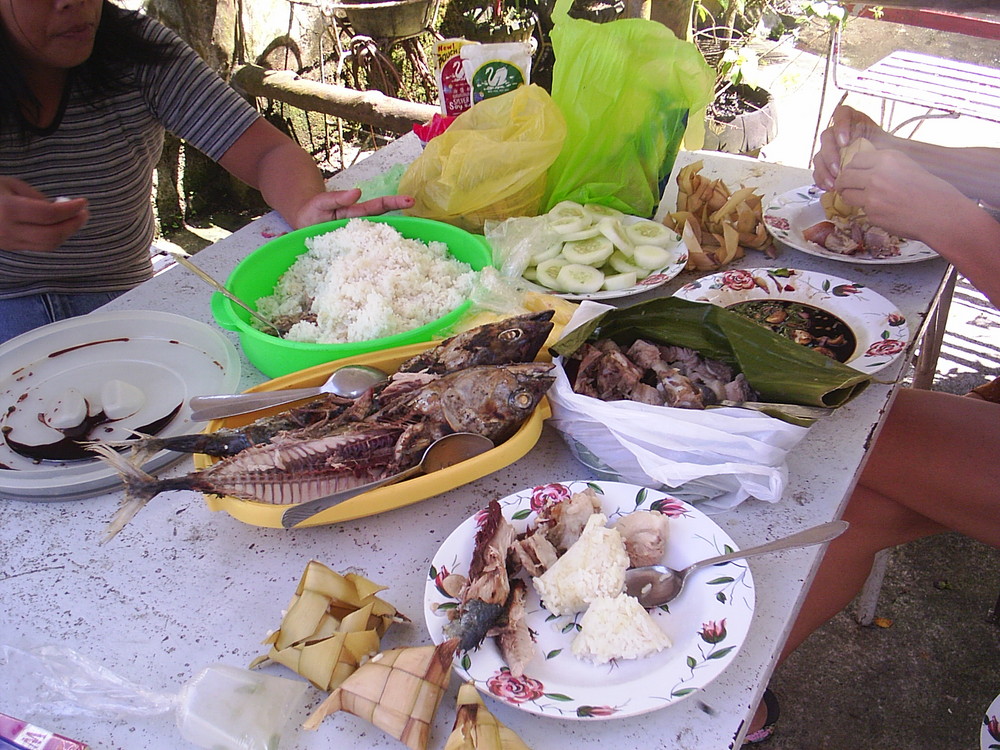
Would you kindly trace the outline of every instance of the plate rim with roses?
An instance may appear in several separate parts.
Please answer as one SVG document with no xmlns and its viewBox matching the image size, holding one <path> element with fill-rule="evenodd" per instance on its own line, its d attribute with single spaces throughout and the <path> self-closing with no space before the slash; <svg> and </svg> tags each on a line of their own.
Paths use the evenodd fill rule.
<svg viewBox="0 0 1000 750">
<path fill-rule="evenodd" d="M 844 364 L 866 374 L 877 372 L 892 363 L 907 349 L 911 334 L 905 317 L 893 303 L 864 284 L 818 272 L 784 268 L 748 268 L 727 270 L 701 277 L 682 286 L 673 296 L 695 302 L 708 303 L 725 308 L 747 300 L 777 299 L 811 305 L 837 317 L 850 327 L 856 338 L 856 349 Z"/>
<path fill-rule="evenodd" d="M 518 678 L 509 671 L 492 637 L 472 652 L 455 654 L 455 669 L 487 696 L 518 709 L 541 716 L 567 720 L 604 720 L 634 716 L 667 707 L 705 688 L 730 665 L 746 639 L 755 606 L 755 588 L 748 562 L 740 560 L 699 571 L 688 583 L 682 596 L 667 606 L 649 611 L 673 642 L 670 647 L 645 658 L 597 664 L 577 658 L 570 650 L 582 614 L 554 617 L 543 608 L 529 580 L 526 623 L 536 636 L 537 653 Z M 663 562 L 676 568 L 737 548 L 731 537 L 704 513 L 664 492 L 632 484 L 594 480 L 569 480 L 528 487 L 498 500 L 502 512 L 518 533 L 523 532 L 546 503 L 560 502 L 572 493 L 591 488 L 599 495 L 609 526 L 626 514 L 657 509 L 670 517 L 667 547 Z M 442 581 L 447 575 L 467 573 L 480 513 L 460 524 L 444 541 L 428 567 L 423 613 L 433 643 L 446 641 L 447 611 L 457 606 L 457 600 L 445 592 Z"/>
<path fill-rule="evenodd" d="M 899 254 L 880 258 L 863 253 L 853 255 L 833 252 L 819 244 L 805 239 L 804 230 L 827 219 L 825 212 L 820 202 L 824 190 L 814 185 L 809 185 L 790 190 L 773 198 L 764 211 L 764 225 L 773 238 L 792 248 L 810 255 L 847 263 L 870 265 L 886 265 L 919 262 L 940 257 L 931 247 L 919 241 L 903 238 L 899 246 Z"/>
</svg>

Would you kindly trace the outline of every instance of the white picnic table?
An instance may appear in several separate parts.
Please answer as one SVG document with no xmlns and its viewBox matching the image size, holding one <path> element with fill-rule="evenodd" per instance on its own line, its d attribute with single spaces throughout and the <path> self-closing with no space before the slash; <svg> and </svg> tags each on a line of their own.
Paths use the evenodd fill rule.
<svg viewBox="0 0 1000 750">
<path fill-rule="evenodd" d="M 434 498 L 379 515 L 328 526 L 289 530 L 259 528 L 207 509 L 202 494 L 184 490 L 155 498 L 112 542 L 97 545 L 122 495 L 117 489 L 92 498 L 62 502 L 1 501 L 0 506 L 0 644 L 21 648 L 59 643 L 97 661 L 113 672 L 152 691 L 174 693 L 201 668 L 217 662 L 242 667 L 267 649 L 260 642 L 277 625 L 307 563 L 313 558 L 340 572 L 354 571 L 389 587 L 382 595 L 412 621 L 391 627 L 381 643 L 386 648 L 431 643 L 423 621 L 424 587 L 430 560 L 453 529 L 488 503 L 526 487 L 562 480 L 593 478 L 548 426 L 527 456 L 500 471 Z M 737 267 L 790 267 L 827 273 L 863 283 L 892 301 L 906 317 L 912 333 L 909 350 L 856 399 L 815 424 L 788 456 L 789 483 L 779 503 L 749 500 L 712 518 L 742 547 L 755 545 L 838 517 L 909 360 L 948 266 L 940 259 L 897 265 L 864 265 L 827 260 L 784 247 L 776 260 L 752 251 Z M 750 559 L 756 590 L 756 605 L 747 639 L 727 670 L 694 696 L 634 718 L 576 721 L 535 716 L 489 698 L 488 708 L 533 748 L 677 748 L 687 750 L 718 750 L 739 746 L 752 710 L 762 693 L 821 554 L 816 546 Z M 34 718 L 36 723 L 101 749 L 175 750 L 192 746 L 180 738 L 169 714 L 145 717 L 51 715 Z M 210 289 L 185 269 L 174 266 L 105 307 L 109 310 L 150 310 L 178 313 L 215 326 L 209 307 Z M 675 170 L 697 158 L 704 161 L 703 175 L 757 187 L 766 198 L 812 182 L 809 171 L 714 152 L 680 153 Z M 344 713 L 327 718 L 316 732 L 290 728 L 285 748 L 394 748 L 402 745 L 362 720 Z M 222 280 L 243 257 L 289 227 L 273 212 L 198 253 L 197 263 Z M 331 179 L 331 188 L 352 187 L 416 158 L 420 145 L 410 134 Z M 459 679 L 454 677 L 435 718 L 429 748 L 442 748 L 451 728 Z M 620 301 L 624 304 L 671 293 L 696 275 L 687 271 L 659 290 Z M 241 388 L 267 380 L 244 358 Z M 324 695 L 312 689 L 309 704 L 295 717 L 299 724 Z M 189 459 L 162 472 L 166 477 L 191 471 Z M 20 699 L 0 689 L 0 713 Z M 670 184 L 659 213 L 673 205 L 675 187 Z M 277 676 L 297 677 L 279 665 L 263 667 Z"/>
</svg>

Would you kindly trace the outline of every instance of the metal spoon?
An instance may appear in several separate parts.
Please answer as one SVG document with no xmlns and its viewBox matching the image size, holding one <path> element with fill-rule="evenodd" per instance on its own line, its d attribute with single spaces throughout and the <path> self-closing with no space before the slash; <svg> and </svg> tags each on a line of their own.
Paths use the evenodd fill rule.
<svg viewBox="0 0 1000 750">
<path fill-rule="evenodd" d="M 250 393 L 197 396 L 190 398 L 189 404 L 193 411 L 191 417 L 193 421 L 206 421 L 250 412 L 328 393 L 348 398 L 358 398 L 370 388 L 386 380 L 389 376 L 380 369 L 364 365 L 348 365 L 335 370 L 322 385 L 312 387 Z"/>
<path fill-rule="evenodd" d="M 648 609 L 666 604 L 678 596 L 691 573 L 704 567 L 761 554 L 799 547 L 805 547 L 830 541 L 845 531 L 849 525 L 846 521 L 838 520 L 821 524 L 762 545 L 706 559 L 692 564 L 681 570 L 675 570 L 663 565 L 656 565 L 633 568 L 626 571 L 626 593 L 637 598 L 642 606 Z"/>
<path fill-rule="evenodd" d="M 293 506 L 282 514 L 282 524 L 284 528 L 291 528 L 325 510 L 362 493 L 407 479 L 421 473 L 429 473 L 446 468 L 487 451 L 495 446 L 489 438 L 475 433 L 460 432 L 446 435 L 433 442 L 425 451 L 419 463 L 410 468 L 380 480 Z"/>
<path fill-rule="evenodd" d="M 253 318 L 273 331 L 276 336 L 281 337 L 283 332 L 269 320 L 261 315 L 248 304 L 240 299 L 205 271 L 196 265 L 186 256 L 176 252 L 170 252 L 176 261 L 191 271 L 234 303 L 248 311 Z"/>
</svg>

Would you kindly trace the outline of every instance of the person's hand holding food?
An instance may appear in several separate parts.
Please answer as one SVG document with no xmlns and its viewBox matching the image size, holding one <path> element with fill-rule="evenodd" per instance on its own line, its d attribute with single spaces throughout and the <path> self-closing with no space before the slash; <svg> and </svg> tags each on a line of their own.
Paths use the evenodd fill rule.
<svg viewBox="0 0 1000 750">
<path fill-rule="evenodd" d="M 881 227 L 895 235 L 919 240 L 934 247 L 938 238 L 936 233 L 948 222 L 942 222 L 941 217 L 958 215 L 962 211 L 974 206 L 973 202 L 948 182 L 933 175 L 901 151 L 887 149 L 859 151 L 841 171 L 835 182 L 835 186 L 845 204 L 860 207 L 871 224 Z"/>
<path fill-rule="evenodd" d="M 49 252 L 58 247 L 85 225 L 89 217 L 86 199 L 52 200 L 22 180 L 6 176 L 0 176 L 0 249 L 11 251 Z"/>
<path fill-rule="evenodd" d="M 841 150 L 859 138 L 866 138 L 879 148 L 885 147 L 891 137 L 866 115 L 850 107 L 841 105 L 834 111 L 830 126 L 820 135 L 820 149 L 814 157 L 813 167 L 814 171 L 813 176 L 816 185 L 825 190 L 832 190 L 841 167 Z"/>
</svg>

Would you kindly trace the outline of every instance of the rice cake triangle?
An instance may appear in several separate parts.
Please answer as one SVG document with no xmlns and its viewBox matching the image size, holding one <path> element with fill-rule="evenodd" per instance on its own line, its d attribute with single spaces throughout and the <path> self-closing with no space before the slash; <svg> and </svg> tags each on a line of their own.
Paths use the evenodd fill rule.
<svg viewBox="0 0 1000 750">
<path fill-rule="evenodd" d="M 457 701 L 457 712 L 453 730 L 447 741 L 444 750 L 531 750 L 517 734 L 500 722 L 495 717 L 486 707 L 480 696 L 478 691 L 472 683 L 464 683 L 459 689 Z"/>
<path fill-rule="evenodd" d="M 414 750 L 422 750 L 426 748 L 434 715 L 450 679 L 454 655 L 460 640 L 455 638 L 434 646 L 408 647 L 382 652 L 363 664 L 322 702 L 303 724 L 304 729 L 316 729 L 325 717 L 338 711 L 346 711 L 366 720 Z"/>
</svg>

